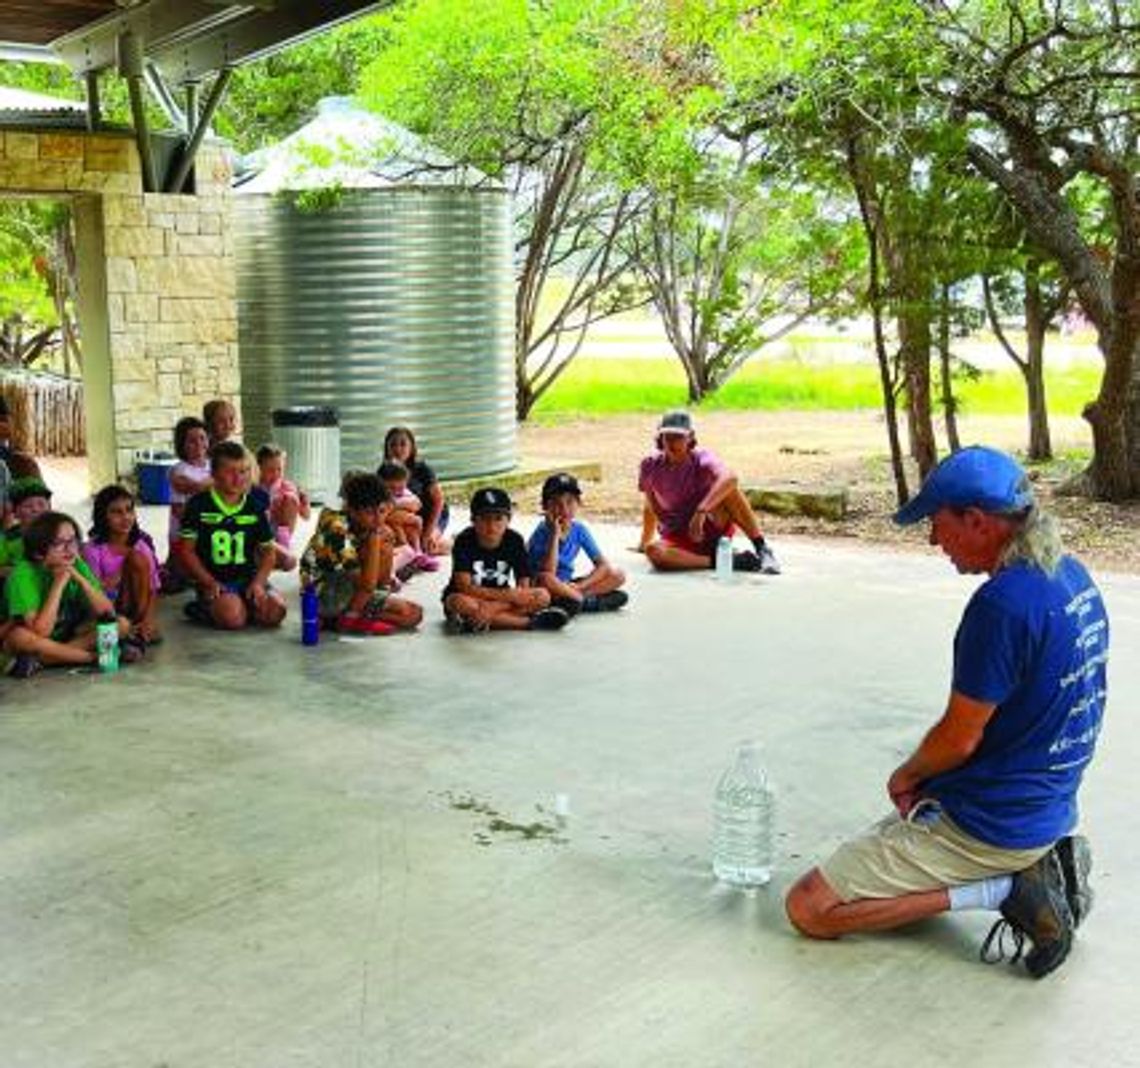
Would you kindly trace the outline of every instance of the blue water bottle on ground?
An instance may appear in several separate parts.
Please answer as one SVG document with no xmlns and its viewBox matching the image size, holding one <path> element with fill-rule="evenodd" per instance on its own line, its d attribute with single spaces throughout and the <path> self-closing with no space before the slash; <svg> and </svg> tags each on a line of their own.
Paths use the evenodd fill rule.
<svg viewBox="0 0 1140 1068">
<path fill-rule="evenodd" d="M 320 633 L 319 597 L 316 587 L 312 584 L 304 584 L 301 589 L 302 643 L 307 646 L 318 645 Z"/>
</svg>

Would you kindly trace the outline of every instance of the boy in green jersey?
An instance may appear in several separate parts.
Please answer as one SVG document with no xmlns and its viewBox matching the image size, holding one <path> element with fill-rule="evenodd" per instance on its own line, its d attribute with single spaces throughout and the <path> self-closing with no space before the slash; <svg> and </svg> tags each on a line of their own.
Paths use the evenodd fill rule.
<svg viewBox="0 0 1140 1068">
<path fill-rule="evenodd" d="M 265 627 L 277 627 L 286 615 L 286 603 L 267 583 L 275 561 L 275 541 L 266 513 L 253 506 L 246 491 L 249 484 L 248 458 L 244 447 L 238 442 L 221 442 L 210 449 L 213 488 L 193 496 L 185 505 L 177 548 L 179 564 L 198 589 L 197 601 L 187 606 L 188 616 L 222 629 L 241 629 L 251 621 Z"/>
</svg>

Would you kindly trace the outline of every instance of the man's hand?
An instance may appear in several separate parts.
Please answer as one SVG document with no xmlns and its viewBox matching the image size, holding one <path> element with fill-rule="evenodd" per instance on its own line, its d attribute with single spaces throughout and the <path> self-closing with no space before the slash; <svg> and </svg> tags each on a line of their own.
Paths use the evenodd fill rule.
<svg viewBox="0 0 1140 1068">
<path fill-rule="evenodd" d="M 887 784 L 888 793 L 892 803 L 904 819 L 920 798 L 920 783 L 904 764 L 895 770 L 890 777 Z"/>
<path fill-rule="evenodd" d="M 260 607 L 267 597 L 267 591 L 264 583 L 258 580 L 254 580 L 247 587 L 247 596 L 249 600 L 254 607 Z"/>
</svg>

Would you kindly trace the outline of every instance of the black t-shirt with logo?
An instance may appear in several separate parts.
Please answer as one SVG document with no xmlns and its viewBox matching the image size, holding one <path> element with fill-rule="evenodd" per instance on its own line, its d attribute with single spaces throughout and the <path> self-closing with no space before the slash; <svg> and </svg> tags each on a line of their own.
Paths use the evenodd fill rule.
<svg viewBox="0 0 1140 1068">
<path fill-rule="evenodd" d="M 470 573 L 473 586 L 494 589 L 508 589 L 518 585 L 519 581 L 532 575 L 524 540 L 518 532 L 508 527 L 498 547 L 486 549 L 479 544 L 474 528 L 468 527 L 456 537 L 452 549 L 453 577 L 444 593 L 445 597 L 454 590 L 454 575 L 459 572 Z"/>
<path fill-rule="evenodd" d="M 185 505 L 181 520 L 180 536 L 193 542 L 197 556 L 212 577 L 225 586 L 243 587 L 252 581 L 258 570 L 259 546 L 273 543 L 273 533 L 266 515 L 245 494 L 236 504 L 228 505 L 212 489 L 193 495 Z"/>
</svg>

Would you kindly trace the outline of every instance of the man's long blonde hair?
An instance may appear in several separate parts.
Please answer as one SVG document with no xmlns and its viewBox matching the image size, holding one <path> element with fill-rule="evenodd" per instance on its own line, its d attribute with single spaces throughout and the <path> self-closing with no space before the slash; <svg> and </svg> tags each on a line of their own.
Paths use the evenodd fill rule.
<svg viewBox="0 0 1140 1068">
<path fill-rule="evenodd" d="M 1057 522 L 1052 515 L 1035 504 L 1025 512 L 1005 517 L 1016 524 L 1013 536 L 1002 551 L 999 560 L 1000 567 L 1021 561 L 1036 566 L 1051 575 L 1065 553 Z"/>
</svg>

